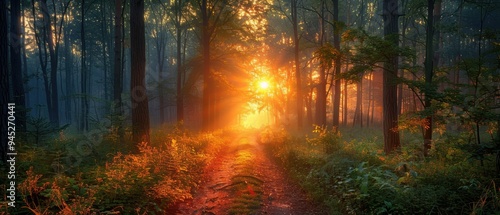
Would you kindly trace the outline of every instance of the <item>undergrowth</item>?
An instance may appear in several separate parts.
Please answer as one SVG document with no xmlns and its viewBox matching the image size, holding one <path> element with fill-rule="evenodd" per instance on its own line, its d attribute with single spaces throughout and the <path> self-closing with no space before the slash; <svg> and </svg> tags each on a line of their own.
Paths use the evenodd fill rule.
<svg viewBox="0 0 500 215">
<path fill-rule="evenodd" d="M 235 175 L 231 179 L 231 195 L 233 196 L 231 204 L 229 209 L 228 214 L 240 215 L 247 214 L 256 214 L 261 205 L 262 199 L 262 186 L 263 182 L 261 179 L 254 176 L 255 171 L 254 160 L 255 154 L 251 152 L 252 146 L 249 146 L 248 140 L 245 138 L 239 143 L 241 144 L 238 150 L 236 159 L 234 163 L 235 169 Z"/>
<path fill-rule="evenodd" d="M 76 158 L 70 156 L 71 147 L 78 138 L 65 138 L 59 137 L 54 140 L 43 145 L 25 145 L 20 152 L 18 164 L 19 173 L 18 186 L 18 199 L 15 211 L 2 208 L 0 213 L 23 214 L 168 214 L 170 209 L 177 203 L 192 198 L 192 193 L 199 185 L 203 167 L 209 163 L 229 140 L 232 132 L 228 130 L 197 134 L 176 127 L 168 126 L 153 131 L 150 143 L 138 143 L 140 153 L 136 154 L 130 153 L 133 144 L 125 138 L 125 142 L 121 142 L 112 132 L 104 134 L 100 143 L 95 145 L 89 150 L 99 152 L 99 154 L 90 153 L 84 157 L 80 157 L 80 162 L 75 166 Z"/>
<path fill-rule="evenodd" d="M 499 180 L 494 170 L 494 158 L 484 158 L 492 160 L 481 167 L 478 162 L 470 159 L 470 153 L 459 149 L 465 142 L 460 135 L 436 137 L 434 147 L 429 158 L 421 156 L 421 147 L 418 135 L 404 132 L 402 141 L 403 145 L 400 154 L 387 156 L 382 152 L 383 144 L 380 131 L 372 129 L 345 129 L 341 132 L 335 132 L 320 128 L 316 128 L 313 134 L 308 137 L 295 137 L 282 130 L 269 130 L 262 132 L 260 140 L 265 144 L 267 152 L 306 190 L 310 193 L 316 201 L 321 202 L 330 209 L 329 214 L 498 214 L 500 210 Z"/>
</svg>

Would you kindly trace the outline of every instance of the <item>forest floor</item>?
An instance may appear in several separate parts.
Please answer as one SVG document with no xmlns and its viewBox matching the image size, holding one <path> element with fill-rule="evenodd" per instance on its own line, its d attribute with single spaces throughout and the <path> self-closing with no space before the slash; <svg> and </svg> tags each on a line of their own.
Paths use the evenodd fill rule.
<svg viewBox="0 0 500 215">
<path fill-rule="evenodd" d="M 281 215 L 290 214 L 326 214 L 322 208 L 311 201 L 307 194 L 292 180 L 286 176 L 283 169 L 268 158 L 265 151 L 254 134 L 245 132 L 234 138 L 234 141 L 223 149 L 223 152 L 206 167 L 204 171 L 201 185 L 193 196 L 193 199 L 180 203 L 176 209 L 175 213 L 179 215 L 222 214 L 277 214 Z"/>
</svg>

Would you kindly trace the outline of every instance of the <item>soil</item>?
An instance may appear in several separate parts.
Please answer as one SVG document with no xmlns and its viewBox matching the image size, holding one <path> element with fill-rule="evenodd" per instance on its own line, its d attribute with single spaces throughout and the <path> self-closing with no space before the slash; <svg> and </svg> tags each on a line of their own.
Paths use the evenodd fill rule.
<svg viewBox="0 0 500 215">
<path fill-rule="evenodd" d="M 307 194 L 299 186 L 286 176 L 283 169 L 268 158 L 261 144 L 258 143 L 254 134 L 248 133 L 244 133 L 236 137 L 233 142 L 226 147 L 223 152 L 206 167 L 203 174 L 202 184 L 193 196 L 193 199 L 180 203 L 176 211 L 176 215 L 197 215 L 230 214 L 274 214 L 278 215 L 293 214 L 327 214 L 324 209 L 311 201 Z M 241 212 L 234 209 L 242 206 L 238 205 L 248 200 L 241 200 L 242 193 L 246 193 L 247 196 L 256 196 L 258 206 L 252 208 L 251 212 Z M 236 183 L 244 183 L 245 189 L 241 190 L 241 186 Z M 239 191 L 235 189 L 236 185 L 240 187 Z M 244 178 L 241 180 L 234 180 L 238 178 Z"/>
</svg>

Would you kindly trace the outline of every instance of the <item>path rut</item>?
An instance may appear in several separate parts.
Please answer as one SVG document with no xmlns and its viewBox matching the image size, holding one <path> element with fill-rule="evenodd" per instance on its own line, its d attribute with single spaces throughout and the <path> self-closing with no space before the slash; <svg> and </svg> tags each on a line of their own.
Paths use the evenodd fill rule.
<svg viewBox="0 0 500 215">
<path fill-rule="evenodd" d="M 294 182 L 287 178 L 282 169 L 268 158 L 261 145 L 256 140 L 255 135 L 244 133 L 237 137 L 225 148 L 223 153 L 204 169 L 202 184 L 194 195 L 192 200 L 186 201 L 180 204 L 177 211 L 177 215 L 244 214 L 274 214 L 278 215 L 293 214 L 328 214 L 310 200 L 305 192 L 300 189 Z M 251 212 L 239 208 L 250 208 Z"/>
</svg>

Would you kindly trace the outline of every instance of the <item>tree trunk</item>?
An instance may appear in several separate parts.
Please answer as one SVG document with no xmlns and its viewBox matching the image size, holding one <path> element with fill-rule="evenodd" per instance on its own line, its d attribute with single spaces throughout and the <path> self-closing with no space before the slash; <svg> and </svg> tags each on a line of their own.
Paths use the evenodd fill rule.
<svg viewBox="0 0 500 215">
<path fill-rule="evenodd" d="M 45 0 L 40 1 L 43 17 L 43 30 L 42 34 L 43 40 L 38 41 L 38 45 L 40 52 L 40 57 L 41 65 L 44 77 L 44 81 L 48 111 L 50 121 L 52 125 L 57 126 L 59 125 L 58 112 L 59 114 L 58 107 L 57 82 L 57 65 L 58 61 L 57 56 L 57 52 L 55 49 L 53 37 L 53 32 L 51 26 L 51 21 L 47 7 L 47 1 Z M 47 47 L 49 53 L 51 66 L 50 77 L 47 73 L 47 64 L 43 62 L 47 62 Z M 33 8 L 33 14 L 35 9 L 34 3 L 32 0 Z M 44 52 L 42 57 L 42 51 Z"/>
<path fill-rule="evenodd" d="M 159 85 L 158 89 L 159 99 L 159 106 L 160 124 L 164 123 L 165 119 L 165 98 L 164 93 L 165 95 L 165 89 L 163 77 L 163 71 L 165 55 L 165 50 L 163 42 L 158 42 L 157 45 L 157 50 L 158 70 L 158 79 Z M 158 38 L 157 39 L 161 40 L 164 38 Z"/>
<path fill-rule="evenodd" d="M 434 28 L 434 16 L 433 18 L 434 6 L 435 0 L 428 0 L 427 21 L 426 29 L 427 27 L 426 38 L 426 53 L 424 67 L 425 65 L 425 92 L 424 109 L 428 110 L 431 106 L 432 96 L 432 81 L 434 65 L 434 52 L 433 48 Z M 426 117 L 426 125 L 424 125 L 424 156 L 428 156 L 429 150 L 431 149 L 432 139 L 433 118 L 431 114 Z"/>
<path fill-rule="evenodd" d="M 51 107 L 49 110 L 49 116 L 51 124 L 57 127 L 59 126 L 59 110 L 58 99 L 59 101 L 58 95 L 57 82 L 58 60 L 57 56 L 58 52 L 56 45 L 54 43 L 54 35 L 51 24 L 51 20 L 49 16 L 48 11 L 43 11 L 46 35 L 47 35 L 46 40 L 48 47 L 50 58 L 50 64 L 51 68 L 50 73 L 50 99 Z M 42 8 L 46 8 L 43 10 L 46 10 L 47 4 L 47 0 L 42 0 Z M 54 23 L 58 24 L 57 23 L 54 19 Z M 56 42 L 58 42 L 57 39 L 56 37 Z"/>
<path fill-rule="evenodd" d="M 114 48 L 114 14 L 114 4 L 110 2 L 111 5 L 109 7 L 107 11 L 107 16 L 106 16 L 108 24 L 107 25 L 107 39 L 106 37 L 107 45 L 108 60 L 109 66 L 108 77 L 107 82 L 108 80 L 108 100 L 114 101 L 114 53 L 115 55 Z M 112 110 L 108 110 L 108 115 L 110 114 L 114 114 L 114 109 L 110 109 Z"/>
<path fill-rule="evenodd" d="M 205 132 L 212 128 L 213 118 L 213 98 L 213 94 L 212 90 L 213 86 L 211 74 L 210 44 L 210 39 L 211 35 L 210 33 L 209 18 L 207 0 L 202 0 L 201 8 L 202 18 L 202 36 L 201 40 L 203 61 L 203 87 L 202 110 L 202 128 Z"/>
<path fill-rule="evenodd" d="M 28 67 L 26 49 L 26 36 L 25 34 L 21 34 L 22 40 L 22 46 L 21 44 L 22 52 L 22 58 L 23 62 L 22 65 L 23 74 L 24 78 L 30 77 L 28 75 Z M 21 11 L 22 23 L 23 29 L 24 27 L 26 22 L 25 21 L 25 16 L 24 12 L 26 7 L 23 2 Z M 26 107 L 30 107 L 30 101 L 29 92 L 25 94 Z M 28 83 L 23 80 L 24 89 L 27 89 L 28 87 Z"/>
<path fill-rule="evenodd" d="M 373 89 L 372 85 L 373 73 L 371 70 L 368 75 L 368 105 L 366 115 L 366 126 L 369 127 L 370 123 L 370 118 L 371 114 L 370 113 L 373 108 L 372 104 L 373 96 Z"/>
<path fill-rule="evenodd" d="M 72 121 L 72 117 L 71 115 L 72 111 L 71 100 L 73 100 L 68 97 L 74 93 L 73 82 L 73 58 L 71 52 L 71 47 L 72 43 L 70 39 L 71 35 L 70 31 L 67 29 L 65 30 L 64 43 L 64 49 L 65 71 L 65 78 L 66 98 L 64 107 L 65 111 L 65 116 L 67 123 L 71 123 Z"/>
<path fill-rule="evenodd" d="M 81 28 L 80 34 L 81 44 L 81 101 L 81 115 L 80 128 L 83 132 L 88 130 L 88 122 L 89 106 L 87 96 L 88 98 L 87 86 L 87 82 L 88 78 L 86 66 L 86 50 L 85 27 L 85 0 L 81 0 Z"/>
<path fill-rule="evenodd" d="M 131 93 L 132 115 L 132 130 L 134 142 L 150 142 L 149 129 L 149 117 L 148 98 L 145 83 L 145 70 L 146 66 L 145 45 L 144 5 L 144 0 L 132 0 L 130 7 L 130 22 L 131 54 Z"/>
<path fill-rule="evenodd" d="M 362 77 L 360 81 L 356 83 L 356 104 L 354 120 L 353 125 L 354 126 L 359 123 L 360 126 L 363 127 L 363 114 L 362 101 L 363 97 L 362 94 L 363 94 L 362 90 L 363 86 L 362 82 L 363 78 Z"/>
<path fill-rule="evenodd" d="M 348 82 L 345 80 L 342 82 L 344 86 L 343 87 L 343 92 L 341 95 L 341 99 L 343 103 L 342 106 L 342 124 L 347 127 L 348 119 Z M 348 69 L 344 70 L 347 71 L 347 70 Z"/>
<path fill-rule="evenodd" d="M 299 49 L 298 23 L 297 0 L 292 0 L 291 6 L 291 10 L 293 30 L 294 55 L 295 70 L 296 86 L 296 97 L 297 119 L 297 128 L 300 130 L 303 126 L 303 97 L 302 93 L 301 74 L 300 68 Z"/>
<path fill-rule="evenodd" d="M 166 87 L 164 81 L 165 81 L 163 73 L 164 73 L 164 69 L 166 52 L 166 44 L 168 44 L 166 37 L 165 38 L 164 28 L 162 28 L 163 22 L 159 20 L 159 23 L 155 22 L 155 28 L 157 29 L 154 40 L 156 47 L 156 52 L 158 71 L 158 77 L 157 81 L 158 85 L 157 91 L 158 89 L 159 105 L 159 112 L 160 124 L 163 124 L 165 121 L 165 91 Z"/>
<path fill-rule="evenodd" d="M 14 100 L 16 104 L 16 131 L 20 131 L 19 137 L 25 136 L 23 134 L 26 130 L 26 113 L 25 92 L 23 84 L 23 77 L 21 65 L 21 39 L 20 10 L 21 12 L 20 4 L 20 0 L 11 0 L 11 24 L 10 39 L 10 49 L 11 69 L 11 73 L 13 88 L 13 92 Z"/>
<path fill-rule="evenodd" d="M 8 65 L 8 39 L 7 34 L 8 30 L 7 19 L 7 10 L 6 1 L 0 1 L 0 57 L 0 76 L 0 88 L 2 92 L 0 93 L 1 113 L 2 119 L 0 123 L 0 132 L 2 132 L 2 137 L 0 141 L 0 158 L 2 161 L 6 161 L 7 145 L 7 138 L 3 135 L 7 134 L 7 126 L 8 128 L 7 120 L 8 112 L 7 105 L 9 102 L 9 96 Z"/>
<path fill-rule="evenodd" d="M 49 83 L 47 70 L 48 58 L 46 43 L 46 36 L 47 38 L 46 29 L 46 25 L 40 25 L 42 33 L 40 33 L 37 28 L 34 28 L 35 40 L 38 50 L 39 51 L 38 56 L 42 73 L 42 76 L 45 96 L 47 107 L 49 110 L 48 112 L 50 121 L 50 109 L 52 109 L 51 95 L 49 87 Z M 35 1 L 33 0 L 31 2 L 32 16 L 34 19 L 34 23 L 38 23 L 36 12 Z M 44 15 L 42 18 L 42 22 L 50 22 L 46 20 L 47 16 Z M 42 8 L 46 9 L 46 5 L 44 8 L 42 3 Z M 38 81 L 37 86 L 38 88 Z M 37 27 L 37 25 L 34 26 Z"/>
<path fill-rule="evenodd" d="M 325 126 L 326 124 L 326 97 L 327 99 L 326 90 L 326 74 L 325 69 L 322 65 L 319 71 L 319 80 L 320 82 L 317 88 L 316 112 L 316 124 L 319 126 Z"/>
<path fill-rule="evenodd" d="M 115 0 L 114 35 L 114 60 L 113 89 L 114 109 L 114 113 L 117 117 L 121 117 L 123 115 L 122 100 L 121 96 L 123 89 L 123 78 L 122 55 L 122 0 Z M 120 132 L 122 129 L 120 120 L 116 120 L 115 124 L 119 124 L 118 129 Z"/>
<path fill-rule="evenodd" d="M 384 63 L 383 80 L 383 119 L 384 141 L 384 150 L 387 155 L 400 149 L 400 140 L 398 128 L 397 90 L 398 56 L 394 55 L 389 57 L 388 62 Z M 388 40 L 392 42 L 394 46 L 398 46 L 398 4 L 398 0 L 384 0 L 383 5 L 384 33 L 384 37 Z"/>
<path fill-rule="evenodd" d="M 39 29 L 34 28 L 35 39 L 39 51 L 38 55 L 40 63 L 40 67 L 42 72 L 42 76 L 45 96 L 49 117 L 49 121 L 51 118 L 51 111 L 52 107 L 51 96 L 51 92 L 49 86 L 49 77 L 47 69 L 48 62 L 47 43 L 46 44 L 47 36 L 47 24 L 41 24 L 41 33 L 37 31 Z M 49 17 L 45 13 L 48 13 L 46 6 L 41 2 L 42 11 L 44 9 L 44 16 L 42 16 L 42 23 L 46 23 L 51 21 L 46 19 Z M 34 18 L 34 23 L 37 23 L 36 17 L 36 11 L 35 2 L 36 1 L 32 0 L 32 14 Z M 38 87 L 38 81 L 37 84 Z"/>
<path fill-rule="evenodd" d="M 307 112 L 306 113 L 306 125 L 309 126 L 313 125 L 313 109 L 312 111 L 313 103 L 313 96 L 314 88 L 312 87 L 311 86 L 308 90 L 307 95 L 306 93 L 305 98 L 306 104 L 305 104 Z M 312 72 L 308 72 L 308 78 L 309 82 L 312 82 Z"/>
<path fill-rule="evenodd" d="M 108 37 L 109 39 L 107 24 L 107 19 L 106 12 L 107 14 L 105 2 L 108 2 L 106 1 L 102 1 L 100 6 L 101 14 L 101 26 L 102 38 L 103 36 L 101 47 L 103 59 L 103 65 L 104 85 L 104 91 L 103 89 L 105 101 L 106 100 L 107 102 L 109 98 L 109 96 L 108 89 L 109 91 L 108 82 L 108 61 L 107 50 L 106 50 L 108 46 Z M 105 110 L 107 115 L 107 109 L 103 109 Z"/>
<path fill-rule="evenodd" d="M 306 116 L 306 124 L 307 126 L 311 126 L 314 122 L 313 121 L 313 112 L 312 108 L 313 104 L 312 93 L 313 95 L 313 89 L 311 89 L 309 93 L 308 91 L 308 95 L 304 96 L 306 97 L 306 111 L 307 109 Z"/>
<path fill-rule="evenodd" d="M 363 90 L 363 83 L 364 75 L 361 75 L 361 80 L 357 83 L 356 87 L 357 91 L 356 102 L 356 108 L 355 115 L 357 115 L 353 118 L 358 122 L 359 121 L 361 127 L 363 127 Z M 365 9 L 365 5 L 364 0 L 361 0 L 360 5 L 359 13 L 360 15 L 360 19 L 359 23 L 358 28 L 363 29 L 364 29 L 365 20 L 364 16 L 366 12 Z M 367 109 L 369 113 L 370 105 L 368 102 L 368 107 Z M 368 127 L 368 115 L 367 117 L 367 121 L 366 123 Z M 355 124 L 354 122 L 353 125 Z"/>
<path fill-rule="evenodd" d="M 316 108 L 315 119 L 316 117 L 315 123 L 319 126 L 326 126 L 326 96 L 327 98 L 326 91 L 326 62 L 321 62 L 320 64 L 319 75 L 318 80 L 319 78 L 319 83 L 317 89 Z M 320 26 L 321 26 L 320 37 L 320 44 L 321 48 L 324 44 L 325 36 L 325 18 L 324 14 L 325 6 L 325 1 L 323 0 L 322 3 Z"/>
<path fill-rule="evenodd" d="M 405 98 L 403 84 L 400 84 L 398 87 L 398 112 L 400 115 L 404 113 L 406 110 L 404 106 L 406 97 Z M 408 27 L 408 23 L 414 20 L 412 19 L 403 19 L 402 30 L 402 45 L 400 45 L 404 48 L 406 48 L 407 45 L 406 44 L 408 40 L 407 36 Z M 399 77 L 404 78 L 404 69 L 400 69 L 402 70 L 399 70 Z"/>
<path fill-rule="evenodd" d="M 335 65 L 334 74 L 335 80 L 334 89 L 333 112 L 333 127 L 338 128 L 339 124 L 340 99 L 341 91 L 341 82 L 339 78 L 338 78 L 340 74 L 341 68 L 340 58 L 338 56 L 334 61 L 334 67 Z M 336 50 L 340 50 L 340 30 L 337 24 L 335 27 L 334 25 L 334 47 Z M 335 23 L 339 22 L 339 1 L 337 0 L 333 0 L 333 13 L 334 17 L 333 18 Z"/>
<path fill-rule="evenodd" d="M 176 34 L 177 42 L 176 40 L 177 62 L 177 98 L 177 121 L 179 122 L 183 122 L 184 120 L 184 96 L 182 90 L 182 78 L 183 80 L 182 72 L 183 74 L 182 67 L 182 55 L 181 51 L 182 45 L 182 30 L 181 26 L 182 10 L 182 0 L 177 0 L 175 1 L 176 13 L 176 25 L 175 23 L 176 29 Z"/>
</svg>

